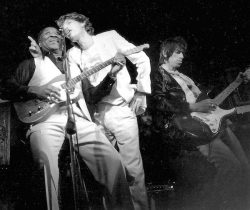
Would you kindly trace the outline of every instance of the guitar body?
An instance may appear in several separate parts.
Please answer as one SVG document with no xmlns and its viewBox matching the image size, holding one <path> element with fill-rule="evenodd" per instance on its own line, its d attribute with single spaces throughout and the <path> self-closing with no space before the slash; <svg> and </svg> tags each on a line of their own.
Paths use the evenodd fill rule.
<svg viewBox="0 0 250 210">
<path fill-rule="evenodd" d="M 44 120 L 51 114 L 56 111 L 59 107 L 59 104 L 57 103 L 50 103 L 49 101 L 38 99 L 35 99 L 24 102 L 15 102 L 14 105 L 17 115 L 20 121 L 21 121 L 24 123 L 31 124 L 40 122 Z"/>
<path fill-rule="evenodd" d="M 189 114 L 191 115 L 185 116 L 179 116 L 175 118 L 174 122 L 175 124 L 178 128 L 186 133 L 196 145 L 200 145 L 209 143 L 212 140 L 218 135 L 223 122 L 223 119 L 232 114 L 235 112 L 235 108 L 228 110 L 221 109 L 221 108 L 217 106 L 215 110 L 209 113 L 197 112 L 193 112 Z M 201 94 L 197 99 L 197 101 L 201 101 L 209 98 L 206 94 Z"/>
<path fill-rule="evenodd" d="M 218 135 L 222 125 L 224 119 L 228 116 L 234 113 L 235 109 L 225 110 L 222 109 L 218 107 L 213 112 L 209 113 L 196 112 L 192 112 L 189 116 L 180 116 L 176 117 L 174 122 L 178 128 L 186 133 L 197 146 L 199 145 L 206 144 L 210 142 Z"/>
<path fill-rule="evenodd" d="M 174 121 L 175 125 L 179 128 L 178 129 L 184 132 L 196 146 L 209 143 L 210 142 L 212 138 L 212 134 L 210 129 L 209 128 L 206 124 L 199 121 L 195 119 L 190 116 L 179 116 L 174 119 Z"/>
<path fill-rule="evenodd" d="M 208 126 L 211 133 L 212 137 L 216 136 L 219 132 L 221 125 L 222 122 L 225 117 L 231 115 L 235 110 L 234 108 L 229 110 L 225 110 L 218 107 L 216 107 L 216 109 L 210 113 L 194 112 L 191 113 L 191 115 L 193 119 L 205 124 Z"/>
<path fill-rule="evenodd" d="M 50 84 L 61 89 L 60 94 L 60 100 L 57 102 L 52 102 L 47 99 L 39 99 L 37 98 L 22 102 L 15 102 L 14 105 L 17 115 L 20 121 L 24 123 L 30 124 L 37 123 L 43 121 L 49 116 L 53 113 L 61 106 L 66 105 L 66 100 L 67 98 L 65 90 L 61 88 L 61 84 L 65 84 L 65 75 L 61 75 L 56 77 L 46 84 L 46 85 Z M 77 99 L 79 92 L 80 91 L 74 90 L 74 92 L 70 93 L 70 99 L 72 100 Z"/>
</svg>

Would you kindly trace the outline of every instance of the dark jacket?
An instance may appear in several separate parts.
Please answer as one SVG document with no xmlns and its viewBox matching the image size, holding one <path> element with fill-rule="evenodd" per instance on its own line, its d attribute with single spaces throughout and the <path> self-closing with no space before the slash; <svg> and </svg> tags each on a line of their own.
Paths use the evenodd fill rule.
<svg viewBox="0 0 250 210">
<path fill-rule="evenodd" d="M 189 105 L 186 99 L 185 94 L 181 87 L 172 76 L 168 73 L 160 66 L 158 70 L 153 77 L 152 87 L 153 93 L 154 112 L 153 119 L 153 123 L 157 131 L 164 133 L 162 134 L 173 140 L 181 138 L 185 138 L 184 133 L 179 130 L 175 125 L 173 120 L 176 116 L 181 115 L 186 115 L 190 114 Z"/>
</svg>

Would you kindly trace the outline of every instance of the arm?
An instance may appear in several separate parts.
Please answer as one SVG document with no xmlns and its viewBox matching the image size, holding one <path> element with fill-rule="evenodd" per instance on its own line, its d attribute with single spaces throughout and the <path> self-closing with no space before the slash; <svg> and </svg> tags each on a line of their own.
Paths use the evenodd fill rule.
<svg viewBox="0 0 250 210">
<path fill-rule="evenodd" d="M 121 55 L 118 53 L 115 58 L 114 62 L 110 71 L 100 84 L 95 87 L 91 86 L 93 87 L 90 89 L 89 89 L 91 96 L 91 102 L 94 104 L 98 103 L 104 96 L 109 95 L 114 83 L 115 83 L 117 74 L 123 67 L 126 63 L 125 57 Z"/>
<path fill-rule="evenodd" d="M 42 91 L 40 87 L 29 87 L 28 84 L 34 73 L 35 69 L 35 64 L 34 59 L 30 59 L 24 61 L 20 63 L 18 67 L 11 77 L 6 80 L 3 85 L 4 86 L 3 91 L 3 98 L 14 101 L 24 101 L 35 98 L 40 94 L 38 93 Z M 42 53 L 39 46 L 36 42 L 32 37 L 28 36 L 28 38 L 30 41 L 30 45 L 29 50 L 31 54 L 34 58 L 38 57 L 42 57 Z"/>
<path fill-rule="evenodd" d="M 86 78 L 82 81 L 82 88 L 85 99 L 88 104 L 95 104 L 99 102 L 102 98 L 109 94 L 115 81 L 115 80 L 108 75 L 107 75 L 101 83 L 100 83 L 96 86 L 91 85 L 90 81 Z"/>
<path fill-rule="evenodd" d="M 144 112 L 146 108 L 146 94 L 150 94 L 151 92 L 151 85 L 150 74 L 151 70 L 150 61 L 147 55 L 143 52 L 139 52 L 139 53 L 132 54 L 126 57 L 136 66 L 137 71 L 137 75 L 136 79 L 137 81 L 136 90 L 137 90 L 133 98 L 130 103 L 130 107 L 132 111 L 136 113 L 138 115 Z M 121 36 L 115 31 L 112 31 L 113 39 L 115 43 L 115 44 L 119 51 L 124 52 L 131 49 L 135 47 L 136 46 L 129 42 Z"/>
<path fill-rule="evenodd" d="M 211 99 L 207 99 L 196 103 L 187 103 L 185 95 L 181 88 L 174 83 L 173 84 L 173 80 L 169 75 L 165 75 L 165 82 L 163 79 L 162 75 L 159 73 L 156 74 L 153 89 L 153 97 L 155 101 L 156 107 L 157 110 L 161 112 L 169 112 L 177 114 L 188 114 L 191 112 L 210 112 L 216 109 L 216 105 L 214 105 L 212 100 Z"/>
<path fill-rule="evenodd" d="M 122 69 L 126 62 L 125 58 L 119 54 L 118 54 L 115 59 L 111 69 L 110 71 L 103 80 L 97 86 L 93 86 L 90 82 L 88 78 L 84 78 L 82 81 L 82 89 L 85 99 L 86 102 L 90 104 L 95 104 L 99 102 L 102 98 L 109 94 L 112 88 L 112 87 L 116 80 L 116 76 L 118 72 Z M 80 67 L 74 59 L 72 55 L 69 50 L 68 55 L 70 69 L 74 76 L 81 74 L 84 70 L 80 69 Z"/>
<path fill-rule="evenodd" d="M 165 130 L 165 126 L 166 124 L 168 128 L 171 124 L 172 120 L 175 115 L 186 115 L 190 114 L 189 105 L 183 97 L 184 97 L 184 93 L 181 89 L 177 87 L 173 80 L 174 79 L 169 76 L 168 76 L 163 79 L 163 76 L 159 73 L 157 69 L 152 78 L 152 101 L 151 101 L 154 114 L 153 115 L 153 126 L 154 126 L 156 130 L 163 129 Z"/>
<path fill-rule="evenodd" d="M 29 92 L 28 89 L 29 89 L 28 84 L 34 72 L 35 66 L 34 61 L 35 60 L 31 59 L 30 60 L 26 60 L 19 64 L 18 68 L 16 70 L 11 77 L 4 82 L 4 98 L 8 100 L 14 101 L 18 101 L 27 100 L 35 97 L 35 95 L 34 94 Z"/>
<path fill-rule="evenodd" d="M 7 100 L 16 101 L 25 101 L 36 98 L 47 98 L 51 100 L 55 101 L 60 98 L 60 89 L 49 84 L 47 86 L 47 84 L 43 86 L 28 86 L 29 82 L 33 75 L 35 70 L 35 64 L 34 59 L 30 59 L 22 62 L 18 67 L 16 71 L 11 78 L 7 80 L 5 84 L 6 90 L 5 95 Z M 52 94 L 53 92 L 53 99 L 52 97 L 51 92 Z M 47 97 L 51 96 L 50 98 Z"/>
<path fill-rule="evenodd" d="M 185 96 L 181 89 L 177 89 L 179 88 L 173 86 L 172 80 L 170 77 L 166 77 L 167 81 L 163 81 L 163 78 L 161 74 L 157 72 L 154 78 L 153 87 L 153 98 L 155 106 L 155 109 L 160 112 L 169 112 L 177 114 L 185 114 L 190 113 L 191 110 L 189 108 L 189 103 L 186 102 Z"/>
<path fill-rule="evenodd" d="M 113 85 L 116 81 L 116 76 L 119 71 L 123 68 L 123 65 L 125 65 L 125 59 L 124 57 L 122 58 L 118 58 L 113 65 L 112 69 L 111 70 L 103 80 L 96 86 L 91 85 L 90 81 L 86 77 L 82 82 L 82 87 L 83 93 L 85 97 L 86 102 L 90 104 L 95 104 L 102 100 L 101 99 L 109 94 L 113 86 Z"/>
<path fill-rule="evenodd" d="M 34 73 L 35 69 L 35 64 L 34 59 L 30 59 L 24 61 L 20 63 L 18 67 L 14 73 L 10 78 L 6 80 L 4 85 L 5 87 L 5 92 L 4 94 L 6 99 L 14 101 L 18 101 L 27 100 L 38 97 L 35 93 L 37 91 L 33 90 L 38 88 L 34 87 L 29 87 L 28 84 Z M 30 45 L 29 50 L 31 54 L 34 58 L 37 57 L 42 57 L 42 53 L 40 49 L 40 48 L 36 42 L 32 37 L 28 36 L 28 38 L 30 41 Z"/>
<path fill-rule="evenodd" d="M 132 54 L 126 57 L 136 66 L 137 70 L 137 74 L 138 73 L 136 78 L 137 82 L 137 91 L 141 93 L 150 94 L 151 92 L 151 87 L 150 74 L 151 70 L 150 61 L 147 55 L 146 55 L 143 51 L 138 53 Z M 114 42 L 119 52 L 124 52 L 131 49 L 135 47 L 135 45 L 129 42 L 120 35 L 115 31 L 111 31 L 113 39 Z"/>
<path fill-rule="evenodd" d="M 39 45 L 37 43 L 31 36 L 28 36 L 28 38 L 30 41 L 30 45 L 29 50 L 31 54 L 34 58 L 38 57 L 42 57 L 42 55 L 43 57 L 42 52 Z"/>
</svg>

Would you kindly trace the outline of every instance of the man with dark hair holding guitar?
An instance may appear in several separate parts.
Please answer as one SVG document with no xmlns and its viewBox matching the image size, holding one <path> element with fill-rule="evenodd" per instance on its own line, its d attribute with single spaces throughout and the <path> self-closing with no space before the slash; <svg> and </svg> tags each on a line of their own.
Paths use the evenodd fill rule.
<svg viewBox="0 0 250 210">
<path fill-rule="evenodd" d="M 59 103 L 62 99 L 64 92 L 50 80 L 54 78 L 63 78 L 64 69 L 62 63 L 62 38 L 58 30 L 53 27 L 46 27 L 39 34 L 38 40 L 41 51 L 35 41 L 30 37 L 31 42 L 30 51 L 34 58 L 21 63 L 13 76 L 8 83 L 12 93 L 5 97 L 14 101 L 20 119 L 24 122 L 31 124 L 27 133 L 30 143 L 34 158 L 45 166 L 46 170 L 47 190 L 47 203 L 48 209 L 59 210 L 58 199 L 58 180 L 59 176 L 58 163 L 58 155 L 65 138 L 66 132 L 66 125 L 68 117 L 67 109 L 64 103 Z M 78 82 L 73 86 L 74 92 L 79 91 L 78 96 L 72 100 L 73 113 L 75 119 L 78 141 L 79 154 L 85 162 L 97 181 L 104 185 L 107 191 L 107 207 L 110 209 L 133 209 L 132 202 L 128 185 L 125 175 L 125 171 L 120 156 L 103 133 L 92 120 L 85 102 L 95 103 L 109 93 L 116 79 L 116 75 L 122 68 L 125 62 L 124 57 L 120 55 L 115 58 L 110 71 L 100 84 L 95 87 L 91 86 L 89 82 L 80 71 L 70 71 L 72 77 L 81 75 L 82 83 Z M 56 109 L 46 112 L 52 106 L 57 103 Z M 21 110 L 20 106 L 29 108 L 29 104 L 31 110 Z M 88 97 L 83 97 L 85 90 Z M 27 106 L 23 105 L 28 101 Z M 41 113 L 45 113 L 43 117 Z"/>
<path fill-rule="evenodd" d="M 216 171 L 212 185 L 205 189 L 207 197 L 208 205 L 206 206 L 208 210 L 223 209 L 247 209 L 243 202 L 247 202 L 247 194 L 249 170 L 249 163 L 238 140 L 232 131 L 228 126 L 220 131 L 218 135 L 216 135 L 211 139 L 207 139 L 196 135 L 192 117 L 192 113 L 212 113 L 216 111 L 219 105 L 215 102 L 220 100 L 206 99 L 199 101 L 197 99 L 201 92 L 192 79 L 177 70 L 181 65 L 186 51 L 187 45 L 186 41 L 181 37 L 174 37 L 165 40 L 161 45 L 159 67 L 158 71 L 155 73 L 153 83 L 153 96 L 156 112 L 153 121 L 161 132 L 162 138 L 168 140 L 168 139 L 184 141 L 191 138 L 196 137 L 197 148 L 207 159 L 210 163 L 214 164 Z M 240 75 L 249 80 L 249 72 Z M 183 121 L 178 121 L 178 116 L 185 116 Z M 185 126 L 180 123 L 184 121 Z M 188 125 L 191 130 L 188 130 Z"/>
</svg>

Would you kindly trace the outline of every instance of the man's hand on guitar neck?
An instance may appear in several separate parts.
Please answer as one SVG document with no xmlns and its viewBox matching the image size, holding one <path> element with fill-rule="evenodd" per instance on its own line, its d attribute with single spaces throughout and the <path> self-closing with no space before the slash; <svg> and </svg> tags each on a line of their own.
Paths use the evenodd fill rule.
<svg viewBox="0 0 250 210">
<path fill-rule="evenodd" d="M 212 99 L 208 99 L 195 103 L 191 103 L 190 102 L 189 107 L 191 111 L 192 112 L 203 112 L 208 113 L 215 110 L 217 106 L 213 101 Z"/>
<path fill-rule="evenodd" d="M 43 86 L 30 86 L 28 90 L 28 92 L 35 94 L 39 98 L 44 99 L 48 99 L 49 101 L 58 102 L 60 99 L 60 89 L 50 84 L 47 84 Z"/>
<path fill-rule="evenodd" d="M 116 79 L 116 77 L 117 73 L 121 70 L 126 63 L 126 60 L 123 54 L 119 53 L 117 53 L 114 58 L 114 61 L 112 65 L 111 71 L 109 72 L 109 76 L 114 79 Z"/>
</svg>

